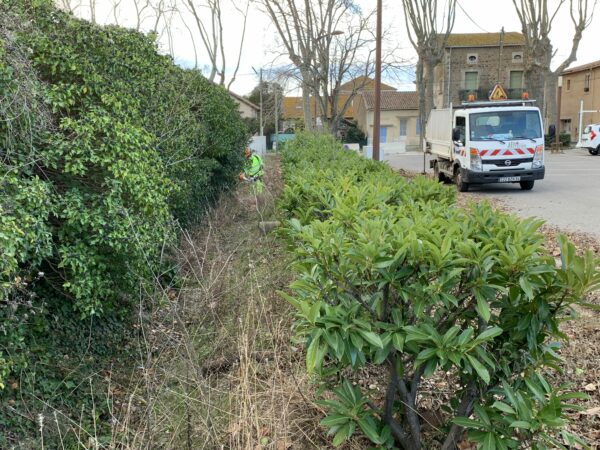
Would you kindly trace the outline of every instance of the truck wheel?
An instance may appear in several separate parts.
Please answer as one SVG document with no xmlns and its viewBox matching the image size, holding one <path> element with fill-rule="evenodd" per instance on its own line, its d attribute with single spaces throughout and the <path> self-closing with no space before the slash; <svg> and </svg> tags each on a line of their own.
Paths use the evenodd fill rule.
<svg viewBox="0 0 600 450">
<path fill-rule="evenodd" d="M 530 180 L 526 181 L 522 181 L 520 182 L 520 186 L 522 190 L 532 190 L 534 186 L 534 180 Z"/>
<path fill-rule="evenodd" d="M 600 145 L 598 145 L 598 147 L 594 149 L 595 148 L 590 148 L 589 151 L 590 154 L 596 156 L 594 155 L 598 155 L 600 151 Z"/>
<path fill-rule="evenodd" d="M 454 178 L 457 188 L 458 192 L 467 192 L 469 188 L 469 184 L 463 180 L 463 176 L 461 171 L 458 167 L 455 172 L 455 174 Z"/>
<path fill-rule="evenodd" d="M 439 182 L 445 182 L 445 177 L 443 173 L 439 171 L 439 163 L 436 161 L 434 165 L 433 172 L 433 179 Z"/>
</svg>

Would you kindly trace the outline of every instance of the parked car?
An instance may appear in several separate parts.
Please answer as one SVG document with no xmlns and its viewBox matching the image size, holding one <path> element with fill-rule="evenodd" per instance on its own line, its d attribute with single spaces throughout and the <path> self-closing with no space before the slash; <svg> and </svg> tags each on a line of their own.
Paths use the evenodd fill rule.
<svg viewBox="0 0 600 450">
<path fill-rule="evenodd" d="M 600 152 L 600 124 L 592 124 L 585 127 L 582 134 L 581 142 L 579 147 L 583 148 L 587 148 L 591 155 L 598 155 Z"/>
</svg>

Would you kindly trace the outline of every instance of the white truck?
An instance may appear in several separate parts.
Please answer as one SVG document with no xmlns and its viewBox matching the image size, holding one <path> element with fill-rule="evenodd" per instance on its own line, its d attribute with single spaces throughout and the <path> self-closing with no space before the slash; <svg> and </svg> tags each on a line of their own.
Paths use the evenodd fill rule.
<svg viewBox="0 0 600 450">
<path fill-rule="evenodd" d="M 586 126 L 582 133 L 581 140 L 577 147 L 587 148 L 591 155 L 598 155 L 600 151 L 600 124 L 591 124 Z"/>
<path fill-rule="evenodd" d="M 433 155 L 430 165 L 439 181 L 453 180 L 460 192 L 468 191 L 470 185 L 490 183 L 519 183 L 522 190 L 532 190 L 535 180 L 542 180 L 545 174 L 544 157 L 544 136 L 541 115 L 539 109 L 533 105 L 532 100 L 507 101 L 465 102 L 459 108 L 435 109 L 431 111 L 426 130 L 426 151 Z"/>
</svg>

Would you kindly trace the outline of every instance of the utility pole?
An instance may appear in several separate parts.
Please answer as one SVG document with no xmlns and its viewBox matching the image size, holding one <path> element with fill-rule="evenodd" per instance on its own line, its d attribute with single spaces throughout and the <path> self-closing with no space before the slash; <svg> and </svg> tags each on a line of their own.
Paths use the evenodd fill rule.
<svg viewBox="0 0 600 450">
<path fill-rule="evenodd" d="M 263 72 L 262 67 L 260 70 L 259 83 L 260 106 L 260 136 L 264 136 L 263 123 Z"/>
<path fill-rule="evenodd" d="M 381 98 L 381 55 L 382 33 L 382 0 L 377 0 L 377 14 L 376 37 L 376 51 L 375 74 L 375 106 L 374 115 L 373 138 L 373 149 L 372 156 L 374 160 L 379 161 L 380 159 L 380 120 Z"/>
<path fill-rule="evenodd" d="M 559 149 L 560 141 L 560 132 L 561 134 L 560 125 L 561 120 L 560 119 L 561 115 L 562 91 L 563 80 L 562 76 L 558 76 L 557 109 L 557 122 L 555 125 L 555 133 L 556 131 L 555 140 L 556 148 Z"/>
<path fill-rule="evenodd" d="M 505 31 L 503 26 L 501 29 L 499 45 L 498 67 L 497 81 L 496 84 L 501 84 L 501 70 L 502 64 L 503 44 Z M 510 84 L 509 87 L 510 89 Z"/>
<path fill-rule="evenodd" d="M 278 140 L 279 130 L 278 132 L 279 127 L 278 114 L 279 116 L 278 99 L 278 91 L 277 86 L 274 87 L 275 109 L 275 134 L 276 150 L 279 151 L 279 138 Z"/>
<path fill-rule="evenodd" d="M 263 129 L 263 70 L 261 67 L 258 72 L 254 67 L 252 67 L 253 71 L 257 74 L 259 75 L 259 87 L 260 105 L 259 118 L 260 136 L 264 136 Z"/>
</svg>

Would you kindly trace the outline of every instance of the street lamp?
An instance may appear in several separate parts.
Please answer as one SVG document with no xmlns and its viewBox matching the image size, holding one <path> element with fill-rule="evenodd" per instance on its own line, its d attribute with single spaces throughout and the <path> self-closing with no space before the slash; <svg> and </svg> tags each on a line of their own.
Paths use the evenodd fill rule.
<svg viewBox="0 0 600 450">
<path fill-rule="evenodd" d="M 560 149 L 560 139 L 561 109 L 562 97 L 563 77 L 559 75 L 558 79 L 557 100 L 557 122 L 555 125 L 556 132 L 555 139 L 555 144 L 557 149 Z"/>
<path fill-rule="evenodd" d="M 325 33 L 320 35 L 315 38 L 315 40 L 319 40 L 325 37 L 332 36 L 343 35 L 344 33 L 344 32 L 339 30 L 335 30 L 330 33 Z"/>
</svg>

